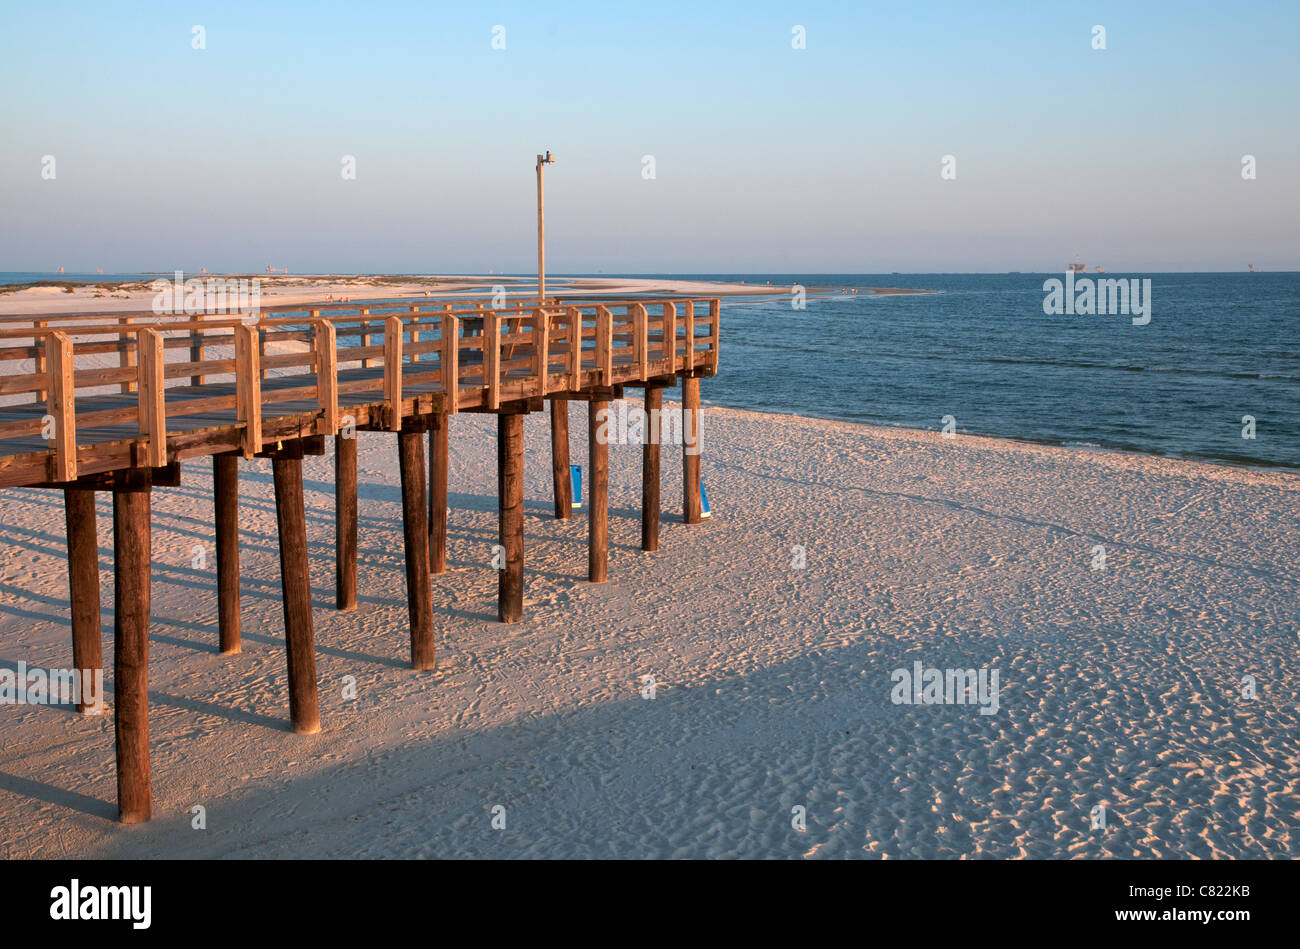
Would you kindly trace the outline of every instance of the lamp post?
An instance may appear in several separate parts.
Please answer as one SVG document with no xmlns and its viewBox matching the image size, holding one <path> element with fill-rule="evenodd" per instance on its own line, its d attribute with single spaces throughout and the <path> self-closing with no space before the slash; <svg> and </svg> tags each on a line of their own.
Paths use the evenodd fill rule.
<svg viewBox="0 0 1300 949">
<path fill-rule="evenodd" d="M 545 303 L 545 260 L 544 237 L 544 208 L 543 165 L 555 162 L 552 156 L 548 150 L 544 155 L 538 153 L 536 161 L 537 186 L 538 226 L 538 293 L 539 303 Z"/>
</svg>

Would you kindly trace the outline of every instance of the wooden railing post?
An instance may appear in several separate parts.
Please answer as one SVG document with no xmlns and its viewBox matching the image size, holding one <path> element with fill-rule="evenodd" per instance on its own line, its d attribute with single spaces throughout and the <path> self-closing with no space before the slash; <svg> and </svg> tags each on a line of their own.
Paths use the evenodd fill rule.
<svg viewBox="0 0 1300 949">
<path fill-rule="evenodd" d="M 566 329 L 568 354 L 566 371 L 569 377 L 568 388 L 573 391 L 581 387 L 582 331 L 582 315 L 579 307 L 573 306 L 567 309 L 568 317 L 568 324 Z"/>
<path fill-rule="evenodd" d="M 201 362 L 204 356 L 203 331 L 199 329 L 190 331 L 190 362 Z M 200 373 L 190 376 L 190 384 L 195 387 L 204 384 L 204 376 Z M 193 315 L 194 322 L 202 322 L 204 318 L 203 312 Z"/>
<path fill-rule="evenodd" d="M 46 393 L 47 413 L 53 421 L 52 443 L 55 481 L 73 481 L 77 475 L 75 404 L 75 385 L 73 343 L 65 333 L 54 332 L 46 336 L 44 348 L 47 367 L 48 389 Z"/>
<path fill-rule="evenodd" d="M 634 348 L 634 356 L 638 369 L 638 378 L 644 380 L 648 375 L 648 316 L 646 307 L 642 304 L 638 303 L 632 306 L 632 313 Z"/>
<path fill-rule="evenodd" d="M 46 349 L 42 345 L 42 338 L 38 331 L 33 336 L 33 343 L 36 351 L 33 363 L 34 373 L 43 374 L 47 369 Z M 48 400 L 48 393 L 46 389 L 37 390 L 35 401 L 39 403 Z M 39 319 L 32 322 L 35 331 L 43 330 L 47 324 L 47 320 Z"/>
<path fill-rule="evenodd" d="M 533 327 L 535 370 L 538 376 L 539 382 L 537 395 L 544 396 L 548 390 L 550 316 L 544 309 L 538 307 L 534 312 Z"/>
<path fill-rule="evenodd" d="M 720 340 L 720 299 L 712 299 L 710 303 L 710 333 L 711 339 L 709 367 L 710 374 L 716 374 L 719 362 Z"/>
<path fill-rule="evenodd" d="M 667 372 L 674 373 L 676 369 L 676 304 L 667 301 L 664 305 L 663 324 L 663 335 L 662 358 L 666 365 Z"/>
<path fill-rule="evenodd" d="M 597 313 L 595 333 L 596 345 L 596 367 L 598 371 L 598 385 L 606 387 L 612 385 L 612 311 L 604 306 L 597 306 Z"/>
<path fill-rule="evenodd" d="M 235 328 L 237 420 L 244 424 L 241 448 L 245 458 L 252 458 L 261 448 L 261 365 L 256 327 L 242 324 Z"/>
<path fill-rule="evenodd" d="M 315 330 L 314 341 L 318 404 L 322 416 L 316 432 L 322 435 L 334 435 L 338 429 L 338 385 L 336 329 L 329 320 L 317 320 L 313 323 Z"/>
<path fill-rule="evenodd" d="M 456 414 L 458 410 L 459 388 L 459 319 L 449 312 L 444 312 L 442 317 L 441 340 L 441 370 L 446 412 L 450 414 Z"/>
<path fill-rule="evenodd" d="M 131 333 L 119 331 L 119 339 L 118 343 L 120 368 L 134 368 L 136 364 L 136 350 Z M 119 390 L 123 393 L 130 393 L 136 391 L 137 381 L 134 377 L 121 382 Z M 134 322 L 133 317 L 122 317 L 118 319 L 119 325 L 128 326 Z"/>
<path fill-rule="evenodd" d="M 139 350 L 138 377 L 139 433 L 148 439 L 146 447 L 146 460 L 149 467 L 161 467 L 167 463 L 164 362 L 164 346 L 161 334 L 152 329 L 143 329 L 136 335 Z"/>
<path fill-rule="evenodd" d="M 484 354 L 483 362 L 485 379 L 487 386 L 487 407 L 494 412 L 500 405 L 500 315 L 495 311 L 484 311 L 484 334 L 483 338 Z"/>
<path fill-rule="evenodd" d="M 393 316 L 386 320 L 384 326 L 384 388 L 388 409 L 388 429 L 394 431 L 399 431 L 402 427 L 402 395 L 403 391 L 402 368 L 404 326 L 400 317 Z"/>
<path fill-rule="evenodd" d="M 683 369 L 688 372 L 694 371 L 694 335 L 695 331 L 694 312 L 694 302 L 689 300 L 684 303 L 684 327 L 685 345 Z"/>
<path fill-rule="evenodd" d="M 370 321 L 366 318 L 370 312 L 369 308 L 361 308 L 359 311 L 361 317 L 360 326 L 361 345 L 368 348 L 371 344 Z M 362 368 L 369 368 L 371 362 L 369 357 L 362 358 Z"/>
</svg>

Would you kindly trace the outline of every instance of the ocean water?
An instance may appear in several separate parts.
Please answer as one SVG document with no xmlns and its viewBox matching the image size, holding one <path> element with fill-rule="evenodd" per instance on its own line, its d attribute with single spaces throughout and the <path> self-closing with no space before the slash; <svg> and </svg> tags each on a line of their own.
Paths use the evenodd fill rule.
<svg viewBox="0 0 1300 949">
<path fill-rule="evenodd" d="M 940 431 L 944 416 L 953 416 L 957 432 L 1256 465 L 1300 467 L 1300 273 L 1107 275 L 1151 278 L 1151 320 L 1146 326 L 1134 326 L 1129 316 L 1044 315 L 1044 280 L 1064 274 L 951 275 L 699 275 L 779 286 L 900 287 L 940 291 L 923 295 L 809 297 L 806 310 L 792 309 L 790 297 L 764 302 L 737 300 L 723 306 L 720 374 L 702 385 L 702 398 L 720 405 Z M 1243 415 L 1255 418 L 1254 439 L 1243 438 Z"/>
</svg>

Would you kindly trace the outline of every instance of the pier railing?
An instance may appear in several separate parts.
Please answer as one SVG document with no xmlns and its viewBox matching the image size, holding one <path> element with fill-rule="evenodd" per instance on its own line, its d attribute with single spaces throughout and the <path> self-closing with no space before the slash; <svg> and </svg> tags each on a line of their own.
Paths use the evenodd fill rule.
<svg viewBox="0 0 1300 949">
<path fill-rule="evenodd" d="M 187 457 L 239 449 L 247 458 L 284 439 L 336 434 L 344 425 L 399 431 L 405 418 L 434 412 L 499 411 L 502 404 L 689 373 L 710 376 L 718 370 L 719 300 L 672 299 L 518 305 L 496 309 L 482 302 L 346 303 L 265 308 L 256 315 L 55 315 L 0 318 L 0 487 L 70 482 L 86 475 L 140 466 L 159 467 Z"/>
</svg>

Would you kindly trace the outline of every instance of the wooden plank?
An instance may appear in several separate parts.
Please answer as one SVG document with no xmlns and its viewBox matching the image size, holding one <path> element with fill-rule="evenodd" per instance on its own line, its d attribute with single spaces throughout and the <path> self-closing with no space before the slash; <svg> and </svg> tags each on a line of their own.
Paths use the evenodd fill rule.
<svg viewBox="0 0 1300 949">
<path fill-rule="evenodd" d="M 280 569 L 289 684 L 290 714 L 293 731 L 300 734 L 312 734 L 320 731 L 320 721 L 314 652 L 314 636 L 305 523 L 301 452 L 277 452 L 272 462 L 280 553 Z"/>
<path fill-rule="evenodd" d="M 244 425 L 241 446 L 245 458 L 252 458 L 261 448 L 261 432 L 262 426 L 260 358 L 256 327 L 241 325 L 234 328 L 236 359 L 236 410 L 237 420 Z"/>
<path fill-rule="evenodd" d="M 136 468 L 117 473 L 113 487 L 114 561 L 114 712 L 119 820 L 129 824 L 147 821 L 151 816 L 149 729 L 148 714 L 148 656 L 151 601 L 151 487 L 148 470 Z"/>
<path fill-rule="evenodd" d="M 331 435 L 337 433 L 339 424 L 337 348 L 336 330 L 333 324 L 328 321 L 316 319 L 313 324 L 316 330 L 315 343 L 317 395 L 321 416 L 318 434 Z"/>
<path fill-rule="evenodd" d="M 441 317 L 441 338 L 442 386 L 445 396 L 446 410 L 448 414 L 457 414 L 459 404 L 459 321 L 457 317 L 447 312 Z"/>
<path fill-rule="evenodd" d="M 47 414 L 53 421 L 52 443 L 53 457 L 53 481 L 73 481 L 77 475 L 75 396 L 73 343 L 63 332 L 52 332 L 45 338 L 45 350 L 48 372 Z"/>
<path fill-rule="evenodd" d="M 499 542 L 504 551 L 504 566 L 498 572 L 498 613 L 502 623 L 516 623 L 522 619 L 523 597 L 524 544 L 523 529 L 523 417 L 521 413 L 510 412 L 498 414 L 498 468 Z"/>
</svg>

